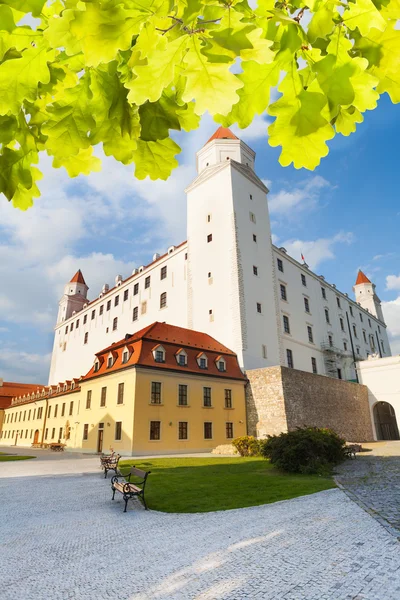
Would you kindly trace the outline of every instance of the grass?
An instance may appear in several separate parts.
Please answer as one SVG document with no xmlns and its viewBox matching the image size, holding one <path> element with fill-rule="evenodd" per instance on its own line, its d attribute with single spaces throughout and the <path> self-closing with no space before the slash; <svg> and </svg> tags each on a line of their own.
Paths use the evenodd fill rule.
<svg viewBox="0 0 400 600">
<path fill-rule="evenodd" d="M 283 473 L 275 469 L 267 460 L 260 458 L 246 458 L 231 457 L 227 458 L 182 458 L 136 459 L 122 460 L 119 464 L 122 473 L 127 474 L 131 465 L 151 472 L 146 485 L 146 500 L 149 508 L 161 511 L 183 513 L 205 512 L 239 508 L 271 503 L 317 492 L 335 487 L 332 478 L 313 475 L 296 475 Z"/>
<path fill-rule="evenodd" d="M 24 460 L 33 459 L 37 457 L 33 456 L 15 455 L 12 455 L 0 452 L 0 462 L 6 462 Z"/>
</svg>

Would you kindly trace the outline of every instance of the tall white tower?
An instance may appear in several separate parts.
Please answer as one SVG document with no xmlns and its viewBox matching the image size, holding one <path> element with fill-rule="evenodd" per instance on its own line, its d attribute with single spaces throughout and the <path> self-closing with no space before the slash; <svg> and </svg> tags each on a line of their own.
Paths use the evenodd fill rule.
<svg viewBox="0 0 400 600">
<path fill-rule="evenodd" d="M 375 292 L 376 287 L 361 270 L 359 270 L 356 282 L 353 288 L 356 300 L 363 308 L 368 310 L 382 322 L 385 323 L 380 299 Z"/>
<path fill-rule="evenodd" d="M 247 369 L 280 364 L 276 291 L 267 200 L 268 189 L 254 172 L 255 152 L 228 129 L 220 127 L 197 154 L 197 177 L 187 189 L 188 224 L 188 327 L 208 333 L 236 352 L 241 366 Z"/>
<path fill-rule="evenodd" d="M 59 303 L 59 309 L 58 313 L 57 324 L 71 317 L 74 311 L 79 312 L 87 301 L 87 297 L 88 287 L 80 270 L 78 270 L 69 283 L 65 286 L 63 295 Z"/>
</svg>

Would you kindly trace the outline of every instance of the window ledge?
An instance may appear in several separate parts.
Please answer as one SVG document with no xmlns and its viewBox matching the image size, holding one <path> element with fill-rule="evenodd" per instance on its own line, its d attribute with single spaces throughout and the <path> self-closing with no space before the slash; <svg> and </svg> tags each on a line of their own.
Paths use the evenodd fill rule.
<svg viewBox="0 0 400 600">
<path fill-rule="evenodd" d="M 160 402 L 160 403 L 149 402 L 149 405 L 152 406 L 164 406 L 164 403 Z"/>
<path fill-rule="evenodd" d="M 190 408 L 190 405 L 188 404 L 184 405 L 186 404 L 179 404 L 179 402 L 176 406 L 180 408 Z"/>
<path fill-rule="evenodd" d="M 224 407 L 225 410 L 233 410 L 236 408 L 234 407 Z"/>
<path fill-rule="evenodd" d="M 215 407 L 213 406 L 204 406 L 203 404 L 202 408 L 208 409 L 212 409 Z"/>
</svg>

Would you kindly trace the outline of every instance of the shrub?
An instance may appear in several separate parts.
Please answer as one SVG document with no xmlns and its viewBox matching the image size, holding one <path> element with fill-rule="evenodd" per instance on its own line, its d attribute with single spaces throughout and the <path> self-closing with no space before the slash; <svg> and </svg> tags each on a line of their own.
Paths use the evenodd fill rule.
<svg viewBox="0 0 400 600">
<path fill-rule="evenodd" d="M 341 462 L 345 457 L 344 452 L 345 440 L 340 437 L 333 430 L 310 427 L 305 428 L 299 428 L 293 431 L 275 436 L 269 436 L 265 441 L 261 442 L 260 452 L 263 457 L 269 459 L 272 464 L 287 472 L 308 474 L 317 473 L 321 474 L 329 472 L 332 466 Z"/>
<path fill-rule="evenodd" d="M 242 436 L 234 439 L 232 442 L 233 445 L 241 456 L 256 456 L 260 455 L 260 441 L 254 437 L 245 435 L 247 436 Z"/>
</svg>

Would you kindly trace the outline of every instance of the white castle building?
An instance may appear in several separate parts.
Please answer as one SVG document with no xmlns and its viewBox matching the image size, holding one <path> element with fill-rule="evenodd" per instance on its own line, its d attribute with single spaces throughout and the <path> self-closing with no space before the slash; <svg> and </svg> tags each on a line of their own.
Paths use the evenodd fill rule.
<svg viewBox="0 0 400 600">
<path fill-rule="evenodd" d="M 374 354 L 383 357 L 391 355 L 381 304 L 375 292 L 375 285 L 360 271 L 354 289 L 355 301 L 287 254 L 285 249 L 272 245 L 267 195 L 269 191 L 254 171 L 255 152 L 229 130 L 221 127 L 197 154 L 197 176 L 187 189 L 187 241 L 169 248 L 163 256 L 155 254 L 150 265 L 138 267 L 127 280 L 118 275 L 111 290 L 106 283 L 97 298 L 88 301 L 88 287 L 80 270 L 67 285 L 59 307 L 49 381 L 51 385 L 79 376 L 90 370 L 95 352 L 157 320 L 207 333 L 237 353 L 240 365 L 245 370 L 279 365 L 350 380 L 356 379 L 355 362 Z"/>
</svg>

